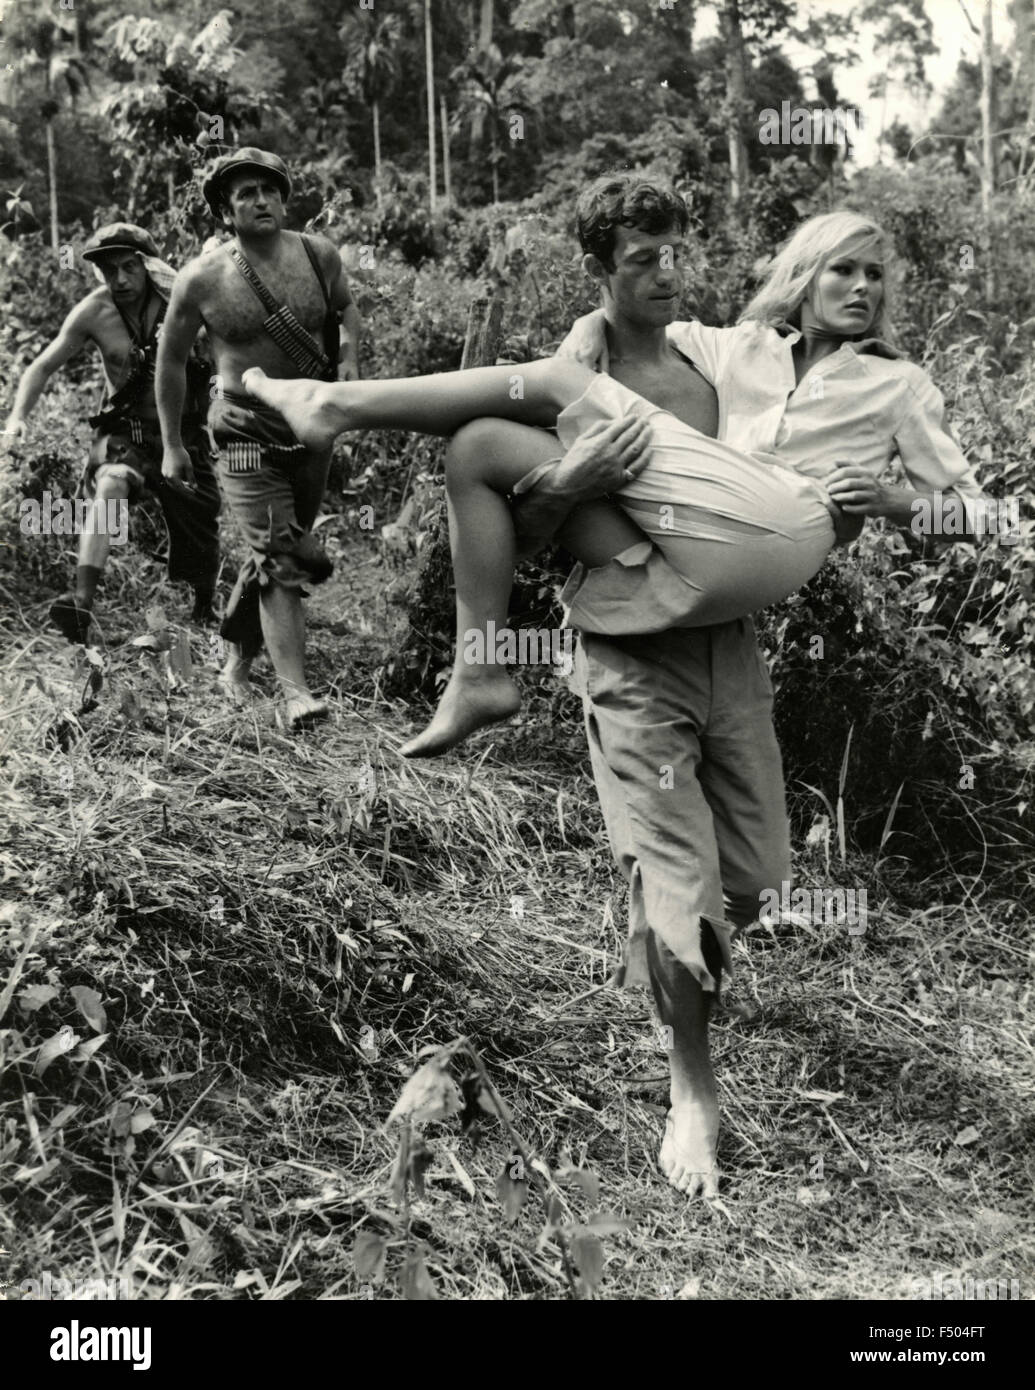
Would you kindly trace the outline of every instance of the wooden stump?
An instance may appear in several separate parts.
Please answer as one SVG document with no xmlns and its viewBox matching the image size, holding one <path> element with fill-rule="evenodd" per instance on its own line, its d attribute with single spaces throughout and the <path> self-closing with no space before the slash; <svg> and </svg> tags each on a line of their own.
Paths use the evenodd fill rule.
<svg viewBox="0 0 1035 1390">
<path fill-rule="evenodd" d="M 470 305 L 467 329 L 461 363 L 461 370 L 480 366 L 495 365 L 503 339 L 502 329 L 503 309 L 502 301 L 494 295 L 491 299 L 483 297 L 475 299 Z"/>
</svg>

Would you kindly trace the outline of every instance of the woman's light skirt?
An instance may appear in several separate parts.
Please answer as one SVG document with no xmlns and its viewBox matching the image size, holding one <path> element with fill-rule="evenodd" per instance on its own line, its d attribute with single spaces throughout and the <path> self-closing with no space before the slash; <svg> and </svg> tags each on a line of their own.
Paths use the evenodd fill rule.
<svg viewBox="0 0 1035 1390">
<path fill-rule="evenodd" d="M 821 567 L 835 541 L 831 504 L 821 484 L 781 465 L 776 458 L 747 456 L 705 435 L 603 374 L 558 418 L 557 431 L 566 448 L 592 423 L 633 414 L 648 419 L 653 433 L 649 465 L 614 498 L 657 548 L 640 543 L 599 569 L 578 570 L 563 595 L 571 625 L 598 632 L 646 632 L 673 626 L 699 627 L 734 620 L 786 598 L 807 583 Z"/>
</svg>

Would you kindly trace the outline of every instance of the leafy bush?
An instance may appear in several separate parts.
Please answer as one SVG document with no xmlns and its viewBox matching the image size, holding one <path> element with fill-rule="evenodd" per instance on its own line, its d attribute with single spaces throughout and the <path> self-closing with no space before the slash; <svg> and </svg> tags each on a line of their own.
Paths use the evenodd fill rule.
<svg viewBox="0 0 1035 1390">
<path fill-rule="evenodd" d="M 944 877 L 1003 871 L 1018 886 L 1030 857 L 1031 741 L 1035 728 L 1035 611 L 1032 589 L 1034 481 L 1030 453 L 1035 434 L 1032 371 L 1003 377 L 987 345 L 972 337 L 935 353 L 928 365 L 943 387 L 958 436 L 989 495 L 1015 500 L 1022 518 L 1019 542 L 1005 545 L 990 537 L 979 547 L 950 544 L 930 556 L 913 536 L 871 524 L 850 551 L 833 559 L 809 587 L 766 615 L 762 637 L 774 661 L 778 730 L 790 780 L 830 791 L 837 785 L 849 731 L 853 730 L 848 765 L 853 828 L 860 846 L 877 849 L 893 810 L 891 849 Z M 815 803 L 800 809 L 800 825 L 806 827 Z M 823 638 L 818 657 L 814 638 Z"/>
<path fill-rule="evenodd" d="M 82 262 L 80 254 L 84 238 L 77 236 L 66 245 L 71 254 L 56 258 L 40 232 L 19 239 L 6 249 L 0 262 L 0 300 L 6 307 L 0 322 L 0 359 L 8 371 L 17 372 L 43 350 L 53 337 L 64 318 L 79 300 L 97 284 L 89 268 Z M 5 374 L 11 396 L 17 382 Z M 80 374 L 89 368 L 79 365 Z"/>
</svg>

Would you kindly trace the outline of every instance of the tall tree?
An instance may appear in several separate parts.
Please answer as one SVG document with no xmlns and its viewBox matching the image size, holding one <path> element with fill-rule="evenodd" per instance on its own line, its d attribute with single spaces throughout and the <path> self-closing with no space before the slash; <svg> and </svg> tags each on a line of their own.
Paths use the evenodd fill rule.
<svg viewBox="0 0 1035 1390">
<path fill-rule="evenodd" d="M 874 48 L 883 57 L 885 69 L 870 81 L 870 94 L 881 99 L 881 116 L 878 140 L 883 141 L 886 122 L 888 93 L 892 87 L 898 86 L 915 95 L 926 93 L 931 88 L 926 76 L 925 59 L 936 52 L 931 21 L 924 8 L 923 0 L 867 0 L 859 12 L 860 22 L 875 25 Z"/>
<path fill-rule="evenodd" d="M 454 120 L 455 127 L 469 120 L 473 131 L 475 120 L 488 121 L 490 136 L 490 162 L 494 205 L 500 201 L 499 166 L 501 155 L 499 144 L 499 129 L 504 110 L 519 102 L 513 100 L 519 96 L 514 81 L 521 68 L 520 57 L 505 58 L 497 45 L 491 42 L 487 48 L 478 51 L 471 59 L 454 69 L 450 80 L 460 83 Z"/>
<path fill-rule="evenodd" d="M 241 132 L 258 126 L 271 107 L 272 84 L 252 81 L 249 66 L 254 59 L 235 45 L 229 11 L 218 11 L 193 38 L 173 27 L 172 21 L 124 16 L 103 35 L 109 74 L 116 80 L 99 107 L 110 123 L 115 151 L 128 178 L 124 203 L 130 216 L 157 197 L 156 184 L 163 187 L 168 206 L 176 206 L 175 185 L 191 177 L 193 166 L 214 149 L 238 143 Z M 150 158 L 141 158 L 141 151 L 150 151 Z"/>
<path fill-rule="evenodd" d="M 982 156 L 981 163 L 981 197 L 985 236 L 984 277 L 986 299 L 994 299 L 996 283 L 992 243 L 991 208 L 996 176 L 994 128 L 996 103 L 992 13 L 991 0 L 984 0 L 982 24 L 981 71 L 982 76 L 981 101 Z"/>
<path fill-rule="evenodd" d="M 480 0 L 478 13 L 479 17 L 476 39 L 473 45 L 473 58 L 476 62 L 479 56 L 487 51 L 492 43 L 494 16 L 494 0 Z M 472 114 L 469 151 L 472 158 L 476 155 L 483 137 L 485 114 L 484 107 L 478 106 Z"/>
<path fill-rule="evenodd" d="M 372 11 L 362 10 L 350 14 L 341 27 L 341 35 L 350 49 L 345 70 L 346 83 L 361 94 L 372 115 L 375 170 L 374 189 L 377 206 L 381 206 L 382 159 L 380 121 L 381 102 L 389 96 L 397 80 L 399 69 L 397 50 L 402 28 L 399 17 L 394 15 L 376 16 Z"/>
<path fill-rule="evenodd" d="M 1017 170 L 1018 189 L 1022 192 L 1031 176 L 1031 171 L 1026 176 L 1025 172 L 1035 132 L 1035 0 L 1021 0 L 1013 6 L 1012 16 L 1017 30 L 1018 46 L 1018 62 L 1016 76 L 1019 85 L 1026 81 L 1028 90 L 1027 113 L 1020 149 Z M 1024 42 L 1025 31 L 1028 38 Z"/>
<path fill-rule="evenodd" d="M 748 151 L 745 135 L 745 122 L 748 110 L 747 93 L 748 64 L 752 55 L 779 30 L 789 28 L 793 12 L 786 0 L 722 0 L 719 16 L 720 37 L 724 50 L 725 95 L 723 108 L 730 173 L 730 202 L 735 212 L 747 188 L 749 179 Z"/>
<path fill-rule="evenodd" d="M 58 21 L 48 16 L 41 18 L 37 15 L 32 23 L 13 38 L 8 33 L 8 41 L 15 50 L 21 46 L 22 53 L 11 66 L 15 83 L 21 74 L 39 71 L 43 76 L 44 96 L 40 106 L 40 115 L 44 126 L 47 156 L 49 213 L 51 246 L 56 254 L 59 248 L 57 159 L 54 123 L 61 109 L 61 95 L 67 95 L 74 105 L 77 98 L 89 85 L 89 73 L 79 50 L 78 34 L 74 19 Z"/>
<path fill-rule="evenodd" d="M 724 115 L 726 120 L 730 170 L 730 201 L 735 208 L 746 189 L 748 178 L 748 158 L 743 126 L 745 107 L 745 60 L 744 41 L 739 0 L 724 0 L 719 17 L 721 35 L 725 50 L 725 72 L 727 87 L 727 98 Z"/>
<path fill-rule="evenodd" d="M 429 173 L 429 204 L 432 215 L 436 212 L 437 189 L 435 111 L 434 57 L 432 27 L 431 0 L 424 0 L 425 68 L 426 72 Z"/>
<path fill-rule="evenodd" d="M 980 109 L 982 142 L 981 179 L 982 212 L 987 226 L 990 219 L 992 194 L 995 186 L 995 153 L 994 136 L 995 114 L 995 80 L 991 0 L 984 0 L 982 17 L 981 70 L 981 104 Z"/>
</svg>

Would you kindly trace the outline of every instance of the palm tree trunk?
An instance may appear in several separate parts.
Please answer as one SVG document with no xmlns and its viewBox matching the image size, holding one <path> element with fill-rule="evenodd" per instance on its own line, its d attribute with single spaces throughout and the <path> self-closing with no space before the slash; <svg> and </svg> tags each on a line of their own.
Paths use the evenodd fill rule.
<svg viewBox="0 0 1035 1390">
<path fill-rule="evenodd" d="M 1033 24 L 1031 46 L 1029 76 L 1031 90 L 1027 118 L 1025 137 L 1025 142 L 1020 159 L 1016 183 L 1017 191 L 1021 192 L 1027 184 L 1024 177 L 1031 140 L 1032 125 L 1035 120 L 1035 24 Z"/>
<path fill-rule="evenodd" d="M 374 189 L 376 206 L 380 208 L 382 199 L 381 180 L 381 152 L 380 129 L 379 102 L 375 99 L 372 103 L 375 170 Z"/>
<path fill-rule="evenodd" d="M 991 202 L 995 184 L 995 155 L 993 134 L 995 105 L 993 50 L 993 33 L 991 0 L 984 0 L 982 24 L 981 81 L 980 108 L 982 143 L 981 174 L 981 202 L 984 225 L 985 294 L 988 299 L 994 298 L 995 280 L 991 241 Z"/>
<path fill-rule="evenodd" d="M 495 116 L 495 109 L 491 113 L 492 157 L 492 177 L 493 199 L 494 206 L 498 205 L 499 201 L 498 147 Z"/>
<path fill-rule="evenodd" d="M 724 0 L 720 17 L 720 31 L 725 44 L 725 63 L 727 86 L 728 147 L 730 166 L 730 203 L 736 206 L 746 189 L 748 178 L 747 151 L 743 136 L 742 125 L 746 96 L 744 47 L 740 12 L 738 0 Z"/>
<path fill-rule="evenodd" d="M 431 22 L 431 0 L 424 0 L 425 26 L 425 50 L 427 97 L 428 142 L 429 160 L 429 206 L 433 216 L 436 210 L 437 180 L 436 158 L 435 97 L 433 59 L 433 44 Z"/>
<path fill-rule="evenodd" d="M 443 176 L 444 182 L 444 197 L 447 204 L 451 203 L 452 199 L 450 152 L 446 101 L 444 95 L 440 94 L 440 106 Z"/>
<path fill-rule="evenodd" d="M 478 39 L 478 46 L 480 50 L 486 50 L 492 41 L 494 14 L 494 0 L 481 0 Z"/>
<path fill-rule="evenodd" d="M 53 117 L 46 119 L 45 126 L 48 169 L 49 199 L 51 239 L 52 249 L 56 256 L 59 251 L 59 240 L 56 167 L 56 149 L 53 128 Z"/>
<path fill-rule="evenodd" d="M 481 0 L 480 7 L 479 26 L 475 46 L 476 54 L 487 50 L 492 41 L 494 14 L 494 0 Z M 484 108 L 478 106 L 472 114 L 469 151 L 470 157 L 475 157 L 483 139 L 485 114 Z"/>
</svg>

